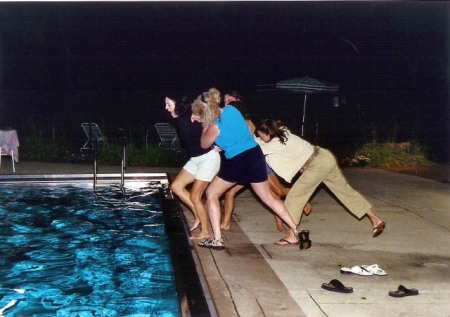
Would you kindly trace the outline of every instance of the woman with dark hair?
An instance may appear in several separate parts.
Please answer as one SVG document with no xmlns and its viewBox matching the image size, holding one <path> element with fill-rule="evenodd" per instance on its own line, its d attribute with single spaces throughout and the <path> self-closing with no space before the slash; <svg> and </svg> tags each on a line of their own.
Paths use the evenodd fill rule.
<svg viewBox="0 0 450 317">
<path fill-rule="evenodd" d="M 165 108 L 176 120 L 177 128 L 181 142 L 186 149 L 190 157 L 189 161 L 187 162 L 171 184 L 171 189 L 193 213 L 194 217 L 193 223 L 189 230 L 192 232 L 200 227 L 200 232 L 189 239 L 204 239 L 210 237 L 209 222 L 207 211 L 202 197 L 208 185 L 217 173 L 220 167 L 220 156 L 218 152 L 211 147 L 205 149 L 200 146 L 200 139 L 202 131 L 202 124 L 198 121 L 200 117 L 192 116 L 191 105 L 185 96 L 179 99 L 172 97 L 165 97 Z M 185 188 L 192 183 L 192 187 L 190 192 Z"/>
<path fill-rule="evenodd" d="M 295 223 L 299 223 L 302 213 L 303 207 L 319 185 L 323 182 L 354 216 L 360 219 L 367 215 L 373 226 L 373 237 L 376 237 L 382 233 L 386 224 L 378 216 L 369 202 L 349 185 L 338 166 L 334 155 L 328 150 L 314 146 L 289 131 L 282 122 L 270 119 L 264 119 L 256 128 L 256 133 L 260 137 L 256 139 L 266 157 L 266 163 L 281 177 L 289 183 L 298 173 L 302 173 L 290 190 L 286 198 L 285 203 Z M 282 240 L 290 242 L 297 238 L 292 234 Z"/>
<path fill-rule="evenodd" d="M 201 138 L 201 147 L 210 148 L 214 143 L 224 151 L 225 158 L 221 163 L 221 168 L 219 173 L 212 181 L 206 191 L 207 201 L 206 200 L 214 237 L 200 241 L 199 246 L 216 250 L 221 250 L 225 248 L 220 226 L 221 211 L 219 199 L 226 191 L 237 183 L 250 183 L 254 191 L 266 205 L 276 213 L 290 228 L 294 237 L 297 230 L 294 222 L 283 202 L 270 191 L 263 153 L 255 141 L 243 116 L 236 108 L 230 105 L 220 108 L 221 100 L 220 92 L 216 88 L 211 88 L 196 99 L 192 105 L 192 110 L 195 115 L 199 115 L 204 126 Z"/>
</svg>

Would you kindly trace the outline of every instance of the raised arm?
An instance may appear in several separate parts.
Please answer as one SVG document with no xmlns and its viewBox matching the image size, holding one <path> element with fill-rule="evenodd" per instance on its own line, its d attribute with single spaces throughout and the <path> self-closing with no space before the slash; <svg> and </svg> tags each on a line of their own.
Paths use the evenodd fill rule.
<svg viewBox="0 0 450 317">
<path fill-rule="evenodd" d="M 201 139 L 201 147 L 205 149 L 206 149 L 212 146 L 220 132 L 216 124 L 211 124 L 208 126 L 204 127 L 202 132 Z"/>
</svg>

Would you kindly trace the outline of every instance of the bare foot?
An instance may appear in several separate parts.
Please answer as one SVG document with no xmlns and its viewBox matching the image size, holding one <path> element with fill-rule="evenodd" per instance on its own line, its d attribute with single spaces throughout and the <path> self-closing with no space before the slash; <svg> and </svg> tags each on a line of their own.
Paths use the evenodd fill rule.
<svg viewBox="0 0 450 317">
<path fill-rule="evenodd" d="M 231 226 L 230 226 L 229 222 L 228 224 L 221 224 L 220 228 L 224 230 L 229 230 Z"/>
<path fill-rule="evenodd" d="M 283 224 L 282 226 L 277 225 L 277 230 L 282 233 L 288 234 L 290 230 L 291 229 L 286 228 Z"/>
<path fill-rule="evenodd" d="M 298 240 L 293 231 L 291 230 L 289 230 L 289 235 L 275 242 L 274 243 L 274 244 L 279 245 L 287 245 L 298 244 Z"/>
<path fill-rule="evenodd" d="M 191 240 L 198 240 L 202 239 L 201 240 L 211 237 L 211 234 L 209 233 L 203 233 L 201 232 L 197 234 L 190 237 L 188 238 Z"/>
<path fill-rule="evenodd" d="M 303 211 L 307 217 L 311 212 L 312 210 L 312 205 L 308 202 L 304 207 Z"/>
<path fill-rule="evenodd" d="M 197 230 L 200 226 L 200 222 L 199 220 L 197 221 L 192 222 L 192 224 L 189 229 L 190 232 Z"/>
</svg>

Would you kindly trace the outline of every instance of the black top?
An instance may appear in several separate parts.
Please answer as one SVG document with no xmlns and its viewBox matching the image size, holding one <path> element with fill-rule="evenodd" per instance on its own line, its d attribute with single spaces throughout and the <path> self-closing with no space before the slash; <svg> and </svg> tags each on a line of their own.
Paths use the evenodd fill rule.
<svg viewBox="0 0 450 317">
<path fill-rule="evenodd" d="M 190 110 L 186 110 L 178 116 L 176 122 L 179 135 L 181 141 L 183 146 L 187 151 L 190 157 L 195 157 L 200 156 L 210 151 L 210 148 L 204 149 L 201 147 L 200 142 L 202 131 L 202 124 L 196 121 L 191 123 L 191 117 L 192 113 Z"/>
</svg>

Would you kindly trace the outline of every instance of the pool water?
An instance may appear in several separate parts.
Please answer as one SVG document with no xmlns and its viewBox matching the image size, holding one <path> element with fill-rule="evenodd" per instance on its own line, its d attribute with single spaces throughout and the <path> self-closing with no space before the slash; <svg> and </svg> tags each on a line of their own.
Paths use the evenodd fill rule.
<svg viewBox="0 0 450 317">
<path fill-rule="evenodd" d="M 165 231 L 158 184 L 138 183 L 123 190 L 117 186 L 103 186 L 93 192 L 92 185 L 75 184 L 55 185 L 0 185 L 0 316 L 180 316 L 180 307 L 170 254 L 170 243 Z"/>
</svg>

